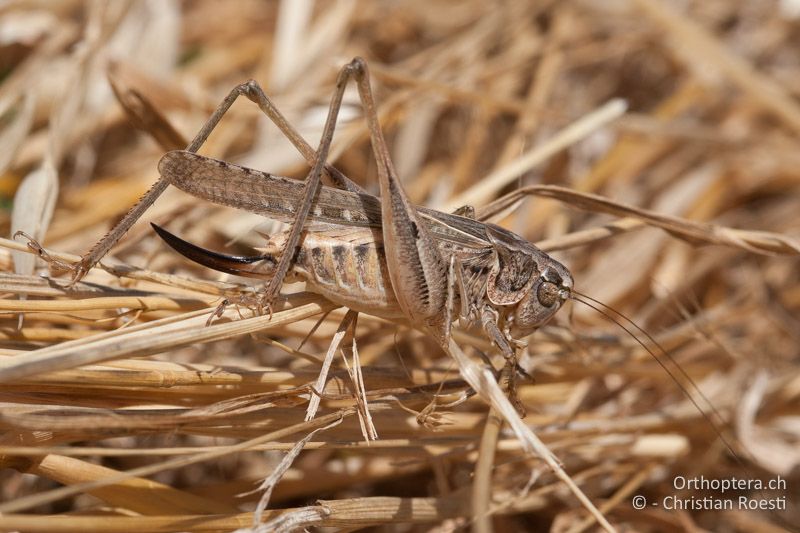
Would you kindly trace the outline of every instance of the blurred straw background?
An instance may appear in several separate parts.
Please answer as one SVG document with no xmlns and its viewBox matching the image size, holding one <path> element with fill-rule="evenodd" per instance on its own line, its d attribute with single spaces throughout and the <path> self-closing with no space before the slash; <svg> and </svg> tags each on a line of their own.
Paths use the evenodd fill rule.
<svg viewBox="0 0 800 533">
<path fill-rule="evenodd" d="M 518 383 L 529 424 L 613 526 L 623 531 L 777 531 L 800 520 L 796 497 L 800 481 L 800 151 L 800 4 L 795 0 L 751 2 L 722 0 L 514 1 L 141 1 L 14 0 L 0 4 L 0 222 L 4 236 L 23 229 L 59 260 L 72 263 L 92 246 L 157 179 L 157 162 L 171 141 L 191 138 L 232 86 L 254 77 L 313 146 L 317 144 L 338 68 L 358 54 L 369 62 L 382 122 L 399 173 L 414 202 L 446 210 L 467 202 L 479 206 L 528 184 L 559 185 L 614 200 L 606 206 L 567 194 L 531 197 L 497 220 L 551 252 L 572 270 L 579 290 L 623 312 L 664 345 L 713 405 L 740 461 L 735 460 L 713 427 L 651 356 L 626 333 L 589 308 L 570 302 L 553 323 L 533 335 L 521 363 L 536 379 Z M 73 289 L 26 249 L 24 238 L 0 241 L 0 379 L 0 531 L 227 531 L 252 527 L 256 510 L 266 531 L 323 526 L 346 532 L 369 526 L 378 531 L 596 531 L 597 523 L 539 459 L 524 454 L 513 435 L 487 419 L 488 407 L 460 379 L 457 366 L 419 332 L 361 315 L 356 337 L 368 408 L 379 440 L 366 442 L 368 419 L 352 364 L 336 355 L 317 417 L 304 422 L 311 389 L 344 311 L 294 285 L 271 319 L 234 306 L 205 326 L 221 299 L 249 292 L 252 286 L 193 265 L 171 252 L 146 223 L 153 220 L 193 242 L 230 253 L 248 253 L 277 227 L 252 214 L 214 206 L 169 188 L 104 261 Z M 243 99 L 230 110 L 201 153 L 302 180 L 309 167 L 255 106 Z M 371 190 L 376 190 L 375 166 L 355 93 L 348 91 L 331 155 L 338 169 Z M 632 508 L 634 494 L 659 503 L 664 498 L 785 498 L 786 511 Z M 787 488 L 773 492 L 678 490 L 672 482 L 677 477 L 786 479 Z M 110 83 L 122 97 L 138 94 L 171 123 L 132 124 Z M 611 108 L 611 114 L 544 156 L 536 151 L 577 123 Z M 456 339 L 466 349 L 490 350 L 484 339 L 462 332 Z"/>
</svg>

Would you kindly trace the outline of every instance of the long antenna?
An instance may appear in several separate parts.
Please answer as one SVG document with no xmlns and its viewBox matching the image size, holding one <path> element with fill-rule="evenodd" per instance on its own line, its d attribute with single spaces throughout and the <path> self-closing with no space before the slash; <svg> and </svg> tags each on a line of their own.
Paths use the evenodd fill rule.
<svg viewBox="0 0 800 533">
<path fill-rule="evenodd" d="M 695 382 L 668 351 L 661 346 L 650 334 L 625 315 L 604 303 L 583 293 L 573 290 L 571 298 L 593 309 L 618 326 L 632 337 L 641 347 L 645 349 L 673 380 L 678 386 L 682 392 L 714 430 L 721 441 L 739 464 L 743 464 L 739 456 L 722 431 L 722 425 L 724 419 L 714 405 L 702 392 Z M 629 324 L 637 331 L 647 338 L 670 363 L 677 369 L 677 373 L 672 369 L 632 331 L 621 322 L 616 317 Z M 708 411 L 702 408 L 696 398 L 695 393 L 708 407 Z M 719 424 L 709 415 L 709 411 L 715 415 L 719 421 Z"/>
</svg>

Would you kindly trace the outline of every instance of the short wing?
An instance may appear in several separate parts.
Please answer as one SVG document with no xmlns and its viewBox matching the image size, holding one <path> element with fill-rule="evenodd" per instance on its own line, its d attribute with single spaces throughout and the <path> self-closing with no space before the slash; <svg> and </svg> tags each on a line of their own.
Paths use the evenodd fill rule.
<svg viewBox="0 0 800 533">
<path fill-rule="evenodd" d="M 218 204 L 245 210 L 286 222 L 292 222 L 302 193 L 303 182 L 259 171 L 185 151 L 179 150 L 166 153 L 159 163 L 159 171 L 162 176 L 178 188 L 192 195 Z M 322 185 L 309 216 L 310 220 L 344 225 L 381 228 L 382 224 L 380 199 L 369 194 L 346 191 Z M 429 230 L 436 239 L 445 240 L 470 248 L 482 248 L 490 245 L 484 223 L 468 218 L 444 213 L 431 209 L 419 207 L 419 211 Z"/>
</svg>

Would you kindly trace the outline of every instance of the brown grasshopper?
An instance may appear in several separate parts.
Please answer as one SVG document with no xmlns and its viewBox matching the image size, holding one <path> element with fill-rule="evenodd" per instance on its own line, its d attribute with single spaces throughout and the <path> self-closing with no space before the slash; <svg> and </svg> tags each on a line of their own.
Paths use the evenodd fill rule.
<svg viewBox="0 0 800 533">
<path fill-rule="evenodd" d="M 498 226 L 476 220 L 472 208 L 461 208 L 458 214 L 448 214 L 412 205 L 397 177 L 375 113 L 366 64 L 358 58 L 342 69 L 314 169 L 308 179 L 303 183 L 180 150 L 164 154 L 158 168 L 163 179 L 194 196 L 294 224 L 288 231 L 270 240 L 266 253 L 249 257 L 236 257 L 216 253 L 195 246 L 154 225 L 157 231 L 172 247 L 197 263 L 225 272 L 271 280 L 263 299 L 268 306 L 287 275 L 306 281 L 308 287 L 335 303 L 356 311 L 387 318 L 405 318 L 408 322 L 429 332 L 446 349 L 455 315 L 471 323 L 480 323 L 487 337 L 497 346 L 507 362 L 504 370 L 512 399 L 519 341 L 549 320 L 571 294 L 573 281 L 568 269 L 521 237 Z M 354 75 L 366 113 L 380 182 L 380 199 L 356 188 L 351 184 L 343 189 L 317 185 L 329 144 L 347 78 Z"/>
<path fill-rule="evenodd" d="M 72 285 L 81 279 L 108 251 L 171 183 L 194 195 L 224 205 L 241 208 L 292 223 L 290 230 L 272 239 L 265 254 L 249 257 L 228 256 L 199 248 L 157 227 L 157 232 L 182 253 L 207 266 L 242 275 L 270 278 L 256 304 L 270 306 L 287 276 L 305 279 L 311 287 L 332 301 L 359 311 L 389 318 L 404 317 L 411 324 L 427 331 L 458 361 L 464 378 L 474 387 L 480 381 L 492 389 L 491 405 L 509 406 L 506 399 L 498 397 L 497 383 L 465 364 L 467 359 L 449 335 L 454 317 L 479 324 L 507 361 L 504 371 L 512 386 L 519 340 L 549 320 L 569 297 L 590 306 L 624 329 L 659 362 L 659 358 L 619 321 L 627 322 L 650 340 L 669 361 L 670 357 L 646 332 L 606 305 L 574 290 L 570 272 L 561 264 L 519 236 L 496 225 L 479 221 L 468 205 L 451 214 L 411 205 L 397 177 L 378 120 L 365 62 L 358 57 L 340 70 L 318 150 L 314 150 L 285 118 L 253 79 L 233 88 L 184 151 L 173 149 L 186 143 L 149 102 L 134 91 L 117 94 L 136 124 L 162 133 L 157 139 L 168 151 L 159 164 L 161 178 L 118 223 L 72 268 Z M 195 154 L 239 95 L 254 101 L 301 153 L 312 168 L 304 182 L 283 178 Z M 380 181 L 381 197 L 372 196 L 326 161 L 346 84 L 352 76 L 356 82 L 368 125 Z M 506 418 L 528 449 L 542 454 L 529 430 L 516 419 Z M 678 366 L 678 377 L 666 370 L 701 413 L 706 414 L 682 383 L 697 388 Z M 517 202 L 523 191 L 496 200 L 485 212 L 494 214 Z M 49 261 L 70 269 L 47 255 L 34 240 L 29 245 Z M 589 198 L 602 209 L 604 198 Z M 320 185 L 323 178 L 334 187 Z M 643 216 L 631 207 L 627 211 Z"/>
<path fill-rule="evenodd" d="M 472 207 L 464 207 L 451 214 L 411 205 L 396 174 L 378 121 L 366 63 L 358 57 L 340 70 L 318 150 L 314 151 L 281 114 L 254 80 L 234 87 L 186 149 L 169 151 L 159 162 L 160 180 L 109 234 L 96 245 L 73 269 L 74 284 L 102 257 L 170 183 L 195 196 L 291 223 L 290 229 L 270 241 L 266 253 L 251 257 L 231 257 L 196 247 L 157 227 L 158 233 L 179 252 L 208 267 L 241 275 L 270 279 L 257 304 L 270 307 L 287 277 L 304 279 L 312 290 L 352 310 L 389 318 L 404 317 L 412 325 L 426 330 L 448 351 L 451 324 L 456 317 L 479 324 L 507 361 L 504 370 L 514 400 L 513 384 L 520 340 L 550 319 L 571 294 L 573 283 L 569 270 L 524 239 L 496 225 L 476 220 Z M 256 103 L 313 166 L 304 182 L 283 178 L 195 154 L 233 103 L 241 94 Z M 368 125 L 380 183 L 380 198 L 371 195 L 326 162 L 345 87 L 351 76 L 356 82 Z M 319 184 L 324 176 L 333 187 Z"/>
<path fill-rule="evenodd" d="M 305 281 L 310 290 L 352 310 L 386 318 L 403 318 L 426 329 L 443 341 L 454 316 L 453 307 L 460 308 L 460 318 L 480 323 L 490 340 L 497 345 L 509 365 L 516 365 L 517 342 L 550 319 L 570 295 L 573 281 L 568 269 L 522 238 L 498 226 L 455 214 L 449 214 L 410 205 L 399 183 L 389 181 L 390 203 L 403 208 L 399 216 L 375 196 L 321 186 L 309 215 L 310 221 L 286 279 Z M 286 222 L 294 221 L 303 183 L 184 151 L 171 151 L 162 158 L 158 166 L 162 176 L 181 190 L 215 203 L 243 209 Z M 264 253 L 247 257 L 224 255 L 195 246 L 154 225 L 159 235 L 172 247 L 193 261 L 220 271 L 243 276 L 273 279 L 279 264 L 278 257 L 286 247 L 290 229 L 270 240 Z M 382 222 L 387 211 L 404 225 L 393 228 Z M 446 300 L 454 284 L 456 291 L 450 302 Z M 390 180 L 397 180 L 390 170 Z"/>
<path fill-rule="evenodd" d="M 492 374 L 476 369 L 449 335 L 455 319 L 479 324 L 507 361 L 503 370 L 510 398 L 521 408 L 513 390 L 520 340 L 550 320 L 568 298 L 592 301 L 609 310 L 600 302 L 574 291 L 572 276 L 566 267 L 518 235 L 493 224 L 476 219 L 473 208 L 464 207 L 451 214 L 412 205 L 398 179 L 378 121 L 366 63 L 358 57 L 340 70 L 318 150 L 314 150 L 279 112 L 254 80 L 235 87 L 185 150 L 168 151 L 159 162 L 160 182 L 74 267 L 74 284 L 104 255 L 170 182 L 193 196 L 292 223 L 289 230 L 270 239 L 263 254 L 241 257 L 220 254 L 195 246 L 156 226 L 156 231 L 174 248 L 197 263 L 229 273 L 270 279 L 257 304 L 270 306 L 286 279 L 297 278 L 328 299 L 353 310 L 387 318 L 401 318 L 431 334 L 441 347 L 458 361 L 464 379 L 504 416 L 526 450 L 542 457 L 607 530 L 612 528 L 564 473 L 553 456 L 514 413 Z M 233 103 L 242 94 L 257 104 L 303 155 L 312 168 L 304 183 L 195 154 Z M 352 77 L 356 81 L 369 130 L 380 183 L 380 198 L 367 193 L 326 161 L 346 83 Z M 704 416 L 691 395 L 676 381 Z M 321 185 L 323 177 L 334 186 Z"/>
</svg>

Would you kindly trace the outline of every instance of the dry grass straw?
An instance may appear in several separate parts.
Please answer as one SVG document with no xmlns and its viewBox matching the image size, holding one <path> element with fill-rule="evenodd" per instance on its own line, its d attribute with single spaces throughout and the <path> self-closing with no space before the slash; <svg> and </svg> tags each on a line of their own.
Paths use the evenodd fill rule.
<svg viewBox="0 0 800 533">
<path fill-rule="evenodd" d="M 518 384 L 530 426 L 613 527 L 637 531 L 776 530 L 800 519 L 795 499 L 800 445 L 800 268 L 800 178 L 797 151 L 799 65 L 792 43 L 798 22 L 791 3 L 684 2 L 681 9 L 661 0 L 604 3 L 586 2 L 401 2 L 86 2 L 60 0 L 46 3 L 18 1 L 0 7 L 2 47 L 0 191 L 13 209 L 1 214 L 5 235 L 22 228 L 42 241 L 54 260 L 75 262 L 156 179 L 156 163 L 165 149 L 185 145 L 228 89 L 249 77 L 256 78 L 313 145 L 319 137 L 336 69 L 356 54 L 369 60 L 383 124 L 400 173 L 414 201 L 443 209 L 466 203 L 554 253 L 573 271 L 578 289 L 632 318 L 660 343 L 707 397 L 705 418 L 644 349 L 599 314 L 575 302 L 532 338 L 522 363 L 537 380 Z M 252 527 L 256 511 L 265 532 L 323 525 L 346 531 L 373 525 L 382 530 L 589 530 L 598 525 L 540 459 L 530 455 L 464 382 L 456 365 L 419 332 L 369 316 L 358 316 L 357 361 L 334 354 L 325 390 L 313 385 L 345 311 L 301 291 L 282 299 L 271 318 L 233 305 L 207 325 L 219 302 L 251 293 L 252 287 L 193 266 L 166 249 L 145 223 L 151 219 L 206 247 L 246 252 L 258 242 L 259 217 L 212 206 L 169 189 L 104 262 L 76 287 L 42 277 L 22 241 L 0 241 L 0 379 L 0 531 L 227 531 Z M 236 103 L 202 153 L 300 178 L 308 171 L 300 158 L 249 103 Z M 347 104 L 331 154 L 346 175 L 374 189 L 377 179 L 360 110 Z M 786 511 L 663 509 L 663 497 L 735 499 L 743 495 L 756 499 L 786 496 Z M 788 488 L 774 492 L 678 490 L 675 477 L 787 479 Z M 492 350 L 480 335 L 456 331 L 455 341 L 468 353 Z M 707 418 L 716 419 L 741 460 L 735 460 Z M 635 511 L 630 500 L 638 493 L 659 506 Z M 310 399 L 321 394 L 317 417 L 305 420 Z M 379 439 L 366 442 L 372 423 Z M 340 331 L 342 350 L 353 345 Z"/>
</svg>

